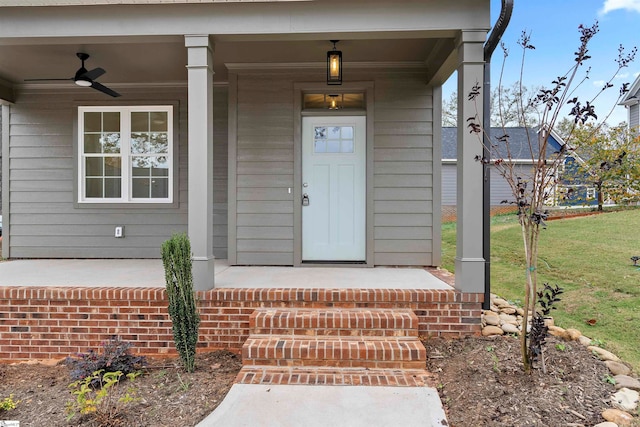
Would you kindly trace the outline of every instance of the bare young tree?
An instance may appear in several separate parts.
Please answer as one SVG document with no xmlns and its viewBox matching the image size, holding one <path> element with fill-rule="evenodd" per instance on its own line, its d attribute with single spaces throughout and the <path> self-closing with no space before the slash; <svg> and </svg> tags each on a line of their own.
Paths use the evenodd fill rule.
<svg viewBox="0 0 640 427">
<path fill-rule="evenodd" d="M 543 291 L 538 291 L 538 245 L 541 229 L 545 229 L 548 212 L 544 204 L 556 182 L 559 168 L 563 163 L 566 155 L 572 151 L 572 140 L 577 126 L 587 123 L 593 123 L 593 130 L 599 129 L 611 113 L 615 104 L 604 118 L 599 121 L 595 111 L 594 102 L 602 92 L 611 88 L 613 78 L 635 58 L 636 48 L 626 55 L 622 45 L 618 50 L 617 69 L 609 81 L 590 100 L 583 102 L 575 95 L 575 91 L 584 82 L 588 75 L 585 65 L 590 58 L 587 45 L 598 32 L 597 22 L 591 27 L 579 25 L 580 44 L 574 55 L 575 61 L 569 70 L 552 81 L 551 86 L 541 88 L 531 100 L 521 96 L 525 93 L 523 78 L 527 52 L 535 48 L 531 43 L 530 34 L 523 32 L 518 43 L 522 50 L 520 76 L 516 93 L 515 106 L 521 125 L 532 126 L 528 113 L 532 109 L 540 112 L 538 124 L 540 129 L 537 138 L 529 136 L 528 147 L 533 165 L 529 174 L 523 174 L 521 169 L 517 169 L 511 156 L 510 139 L 506 125 L 511 118 L 506 112 L 512 107 L 498 103 L 498 113 L 504 131 L 497 135 L 491 135 L 491 142 L 488 149 L 491 154 L 490 159 L 478 155 L 477 160 L 494 166 L 509 184 L 515 200 L 522 235 L 526 273 L 524 292 L 524 312 L 520 346 L 524 371 L 530 374 L 534 361 L 541 359 L 543 364 L 544 358 L 541 346 L 547 331 L 542 322 L 542 312 L 536 312 L 537 302 L 542 301 L 547 309 L 557 299 L 558 289 L 545 284 Z M 570 109 L 569 115 L 573 123 L 567 133 L 566 143 L 558 151 L 550 146 L 549 138 L 562 113 L 566 108 Z M 471 133 L 476 133 L 481 141 L 485 132 L 477 115 L 467 118 L 467 125 Z M 479 82 L 468 95 L 471 100 L 479 101 L 480 89 Z M 620 97 L 627 91 L 628 84 L 624 84 L 620 91 Z M 526 329 L 531 317 L 532 323 L 530 334 Z M 503 45 L 504 61 L 508 56 L 508 51 Z M 503 61 L 500 83 L 504 75 L 504 65 Z"/>
</svg>

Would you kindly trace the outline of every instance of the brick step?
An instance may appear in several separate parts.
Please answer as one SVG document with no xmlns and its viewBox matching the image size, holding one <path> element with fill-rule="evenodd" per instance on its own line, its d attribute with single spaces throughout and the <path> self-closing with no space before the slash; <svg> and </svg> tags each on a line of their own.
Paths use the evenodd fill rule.
<svg viewBox="0 0 640 427">
<path fill-rule="evenodd" d="M 388 369 L 419 369 L 424 368 L 426 359 L 426 350 L 420 341 L 414 337 L 356 337 L 346 336 L 334 337 L 330 336 L 308 337 L 268 335 L 260 335 L 252 334 L 243 346 L 242 353 L 244 366 L 256 365 L 265 366 L 313 366 L 354 367 Z"/>
<path fill-rule="evenodd" d="M 252 334 L 261 334 L 315 336 L 372 336 L 395 337 L 418 337 L 418 318 L 412 310 L 408 309 L 309 309 L 304 308 L 286 309 L 256 309 L 250 317 L 250 330 Z"/>
<path fill-rule="evenodd" d="M 354 368 L 306 367 L 296 367 L 290 368 L 278 367 L 243 366 L 236 379 L 236 383 L 247 384 L 259 384 L 318 385 L 343 385 L 366 386 L 387 386 L 410 387 L 435 386 L 435 379 L 424 369 L 376 369 Z"/>
</svg>

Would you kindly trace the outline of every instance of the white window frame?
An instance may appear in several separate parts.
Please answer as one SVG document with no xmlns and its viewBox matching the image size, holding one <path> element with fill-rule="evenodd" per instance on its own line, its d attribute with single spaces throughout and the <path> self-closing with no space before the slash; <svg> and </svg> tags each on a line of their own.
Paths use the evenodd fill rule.
<svg viewBox="0 0 640 427">
<path fill-rule="evenodd" d="M 594 187 L 587 187 L 586 190 L 586 199 L 588 200 L 595 199 L 596 197 L 596 188 Z"/>
<path fill-rule="evenodd" d="M 169 105 L 153 106 L 78 106 L 78 177 L 78 203 L 87 204 L 104 204 L 109 203 L 132 204 L 169 204 L 173 203 L 175 165 L 174 158 L 174 127 L 173 106 Z M 132 112 L 167 112 L 167 138 L 168 146 L 167 161 L 169 166 L 168 177 L 168 194 L 166 198 L 132 198 L 132 191 L 133 181 L 131 167 L 131 116 Z M 120 152 L 122 173 L 121 177 L 121 198 L 86 198 L 86 180 L 84 144 L 84 112 L 120 112 Z"/>
</svg>

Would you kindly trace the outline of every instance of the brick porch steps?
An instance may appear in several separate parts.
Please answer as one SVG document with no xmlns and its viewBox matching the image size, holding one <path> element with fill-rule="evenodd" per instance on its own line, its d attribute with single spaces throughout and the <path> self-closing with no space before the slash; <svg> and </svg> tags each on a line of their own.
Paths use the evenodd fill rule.
<svg viewBox="0 0 640 427">
<path fill-rule="evenodd" d="M 264 384 L 337 385 L 387 386 L 412 386 L 419 387 L 432 384 L 434 380 L 430 374 L 423 369 L 405 369 L 401 370 L 387 369 L 347 368 L 313 367 L 299 367 L 293 368 L 245 366 L 236 380 L 237 383 L 248 384 Z"/>
<path fill-rule="evenodd" d="M 371 309 L 367 308 L 351 309 L 321 308 L 265 308 L 256 310 L 250 317 L 250 334 L 242 349 L 243 367 L 236 380 L 241 383 L 256 384 L 274 383 L 283 384 L 388 385 L 407 386 L 424 385 L 428 375 L 425 370 L 426 350 L 418 338 L 418 318 L 411 309 Z"/>
</svg>

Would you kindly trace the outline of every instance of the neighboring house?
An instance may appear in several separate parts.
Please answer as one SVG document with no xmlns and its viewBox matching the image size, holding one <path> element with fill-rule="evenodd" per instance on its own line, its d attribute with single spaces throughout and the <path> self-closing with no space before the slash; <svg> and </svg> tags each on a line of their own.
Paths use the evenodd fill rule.
<svg viewBox="0 0 640 427">
<path fill-rule="evenodd" d="M 627 122 L 629 125 L 630 129 L 638 129 L 640 132 L 640 74 L 629 88 L 629 90 L 622 99 L 619 105 L 625 106 L 628 112 L 628 118 Z"/>
<path fill-rule="evenodd" d="M 555 206 L 569 206 L 598 204 L 595 195 L 595 189 L 587 183 L 585 179 L 573 174 L 572 180 L 562 179 L 563 175 L 574 169 L 575 156 L 566 156 L 559 172 L 558 185 L 551 189 L 549 204 Z M 508 155 L 505 144 L 497 141 L 497 137 L 501 136 L 506 132 L 509 136 L 509 147 L 511 156 L 515 169 L 521 173 L 523 177 L 530 176 L 533 165 L 529 147 L 530 142 L 537 145 L 538 135 L 537 129 L 520 127 L 510 127 L 505 129 L 499 128 L 492 128 L 490 133 L 495 145 L 501 149 L 500 155 L 501 159 L 507 159 Z M 456 206 L 457 166 L 457 127 L 443 127 L 442 132 L 442 207 L 444 211 L 450 211 Z M 490 203 L 493 210 L 499 211 L 503 208 L 512 206 L 515 201 L 511 187 L 507 181 L 494 166 L 492 166 L 490 180 Z M 552 131 L 548 141 L 547 157 L 555 156 L 565 142 L 556 133 Z"/>
<path fill-rule="evenodd" d="M 440 264 L 440 192 L 441 86 L 456 69 L 460 94 L 469 93 L 477 81 L 483 81 L 483 47 L 490 24 L 490 0 L 434 0 L 312 1 L 205 1 L 123 0 L 26 2 L 11 0 L 0 5 L 0 98 L 3 102 L 3 256 L 10 258 L 157 258 L 161 243 L 176 232 L 188 232 L 192 245 L 196 288 L 213 287 L 213 257 L 225 258 L 233 265 L 289 265 L 359 263 L 369 266 L 384 265 L 430 266 Z M 473 160 L 480 147 L 474 135 L 459 135 L 465 153 L 458 153 L 459 192 L 465 196 L 465 215 L 459 215 L 460 233 L 456 266 L 456 288 L 469 292 L 483 292 L 482 234 L 477 231 L 481 203 L 481 166 Z M 327 85 L 327 54 L 336 38 L 344 60 L 342 85 Z M 466 117 L 476 114 L 475 104 L 461 95 L 457 109 Z M 77 53 L 89 53 L 83 72 Z M 109 89 L 119 92 L 121 97 L 108 96 Z M 31 81 L 50 78 L 68 81 Z"/>
</svg>

